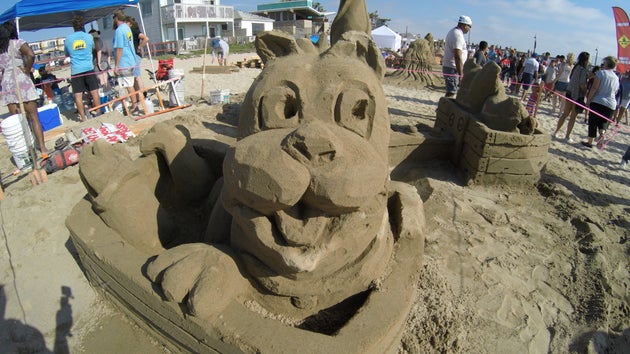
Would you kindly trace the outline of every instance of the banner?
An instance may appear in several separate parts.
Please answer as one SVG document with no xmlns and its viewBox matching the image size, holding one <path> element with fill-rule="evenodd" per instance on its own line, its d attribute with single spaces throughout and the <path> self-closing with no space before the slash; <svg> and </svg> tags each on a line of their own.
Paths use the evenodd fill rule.
<svg viewBox="0 0 630 354">
<path fill-rule="evenodd" d="M 619 7 L 613 7 L 613 11 L 616 24 L 616 28 L 618 51 L 618 64 L 616 70 L 623 73 L 627 72 L 630 68 L 630 21 L 625 11 Z"/>
</svg>

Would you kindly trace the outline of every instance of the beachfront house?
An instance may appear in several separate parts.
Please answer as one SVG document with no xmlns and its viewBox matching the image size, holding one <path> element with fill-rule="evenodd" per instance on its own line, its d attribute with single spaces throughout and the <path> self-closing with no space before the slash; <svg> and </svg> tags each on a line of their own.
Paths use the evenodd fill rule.
<svg viewBox="0 0 630 354">
<path fill-rule="evenodd" d="M 252 13 L 275 20 L 274 25 L 274 29 L 283 31 L 298 37 L 307 37 L 313 34 L 322 33 L 326 33 L 329 29 L 329 21 L 328 17 L 334 15 L 336 12 L 330 12 L 320 11 L 313 7 L 313 0 L 301 0 L 297 1 L 290 1 L 267 3 L 257 5 L 257 10 Z"/>
<path fill-rule="evenodd" d="M 268 31 L 273 29 L 275 20 L 247 12 L 235 10 L 234 25 L 234 32 L 233 36 L 239 38 L 247 38 L 250 42 L 254 39 L 257 33 L 264 31 Z"/>
<path fill-rule="evenodd" d="M 230 5 L 222 5 L 220 0 L 139 0 L 140 11 L 135 7 L 126 8 L 125 13 L 135 18 L 140 25 L 144 24 L 144 32 L 150 39 L 151 53 L 156 55 L 203 49 L 205 39 L 220 36 L 226 38 L 230 43 L 253 41 L 257 33 L 274 29 L 284 31 L 299 37 L 307 37 L 313 34 L 326 32 L 330 29 L 328 17 L 334 15 L 334 12 L 327 12 L 311 0 L 276 2 L 257 5 L 257 11 L 250 13 L 236 10 Z M 106 51 L 111 51 L 114 33 L 112 16 L 105 16 L 90 27 L 98 29 Z M 43 44 L 40 53 L 43 59 L 47 56 Z"/>
<path fill-rule="evenodd" d="M 174 43 L 179 42 L 179 50 L 189 50 L 202 49 L 196 38 L 214 37 L 234 33 L 234 7 L 221 5 L 221 0 L 139 0 L 142 21 L 144 22 L 145 33 L 150 39 L 151 45 L 160 45 L 155 47 L 156 54 L 161 54 L 159 50 L 172 51 L 178 46 Z M 112 42 L 113 34 L 113 18 L 109 16 L 98 21 L 98 27 L 101 31 L 101 36 L 106 46 Z M 130 8 L 124 11 L 129 15 L 135 17 L 140 24 L 140 15 L 136 8 Z"/>
</svg>

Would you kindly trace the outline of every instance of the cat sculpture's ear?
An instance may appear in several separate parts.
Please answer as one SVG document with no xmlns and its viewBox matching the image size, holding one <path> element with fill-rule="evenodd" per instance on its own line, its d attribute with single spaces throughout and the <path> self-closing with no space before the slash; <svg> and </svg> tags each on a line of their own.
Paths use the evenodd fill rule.
<svg viewBox="0 0 630 354">
<path fill-rule="evenodd" d="M 330 54 L 337 55 L 355 56 L 364 61 L 372 68 L 381 80 L 385 72 L 385 63 L 378 47 L 371 37 L 371 29 L 369 17 L 366 6 L 365 0 L 341 0 L 337 15 L 331 27 L 331 45 Z"/>
<path fill-rule="evenodd" d="M 296 54 L 301 54 L 303 51 L 293 36 L 287 33 L 279 31 L 265 31 L 257 34 L 255 44 L 256 50 L 262 61 L 265 63 L 276 58 Z"/>
<path fill-rule="evenodd" d="M 326 55 L 342 56 L 349 57 L 355 57 L 364 62 L 373 69 L 377 77 L 382 80 L 384 76 L 386 68 L 385 62 L 376 43 L 371 38 L 371 37 L 362 32 L 352 31 L 344 33 L 340 39 L 329 49 Z"/>
</svg>

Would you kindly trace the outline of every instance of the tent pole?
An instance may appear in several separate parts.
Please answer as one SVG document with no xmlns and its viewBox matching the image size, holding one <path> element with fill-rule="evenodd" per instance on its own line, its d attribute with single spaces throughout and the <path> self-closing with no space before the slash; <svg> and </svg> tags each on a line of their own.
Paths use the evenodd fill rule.
<svg viewBox="0 0 630 354">
<path fill-rule="evenodd" d="M 152 75 L 154 83 L 157 83 L 157 79 L 155 77 L 155 72 L 154 65 L 150 48 L 148 41 L 146 44 L 146 48 L 148 55 L 150 63 Z M 144 24 L 142 13 L 140 6 L 140 4 L 138 1 L 137 7 L 142 28 L 143 33 L 146 35 L 146 30 Z"/>
<path fill-rule="evenodd" d="M 20 32 L 19 23 L 20 17 L 16 17 L 15 20 L 16 32 L 17 30 L 18 37 L 20 36 Z"/>
</svg>

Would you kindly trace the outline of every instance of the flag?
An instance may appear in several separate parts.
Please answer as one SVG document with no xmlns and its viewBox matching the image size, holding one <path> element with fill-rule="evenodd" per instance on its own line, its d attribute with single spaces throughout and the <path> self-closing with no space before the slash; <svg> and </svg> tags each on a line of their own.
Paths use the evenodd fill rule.
<svg viewBox="0 0 630 354">
<path fill-rule="evenodd" d="M 617 72 L 627 72 L 630 68 L 630 21 L 625 11 L 619 7 L 613 7 L 613 11 L 615 19 L 618 50 L 618 59 Z"/>
</svg>

